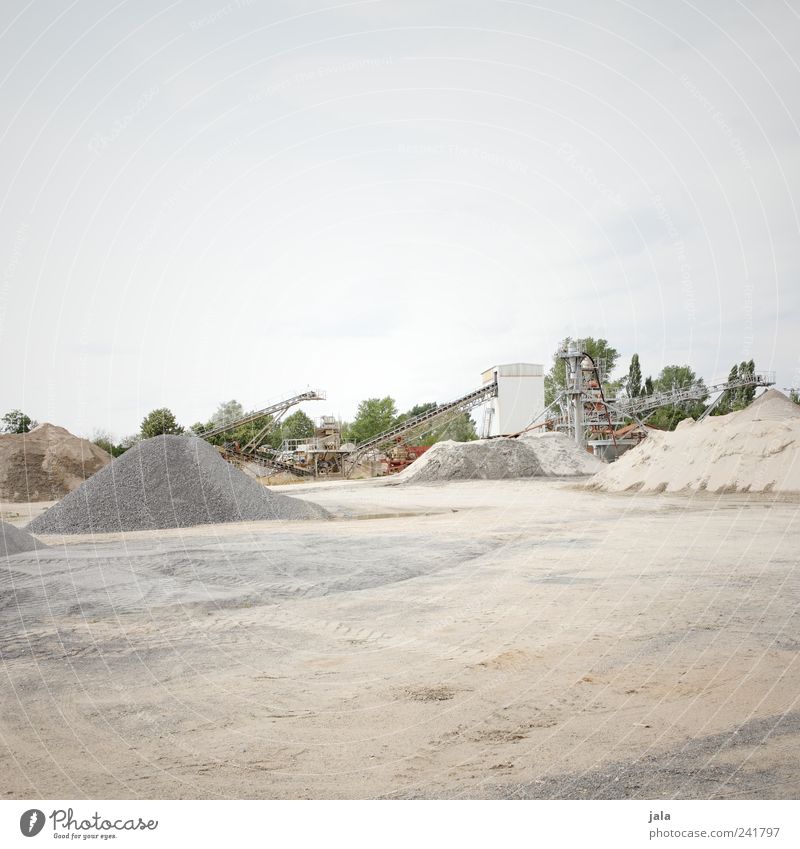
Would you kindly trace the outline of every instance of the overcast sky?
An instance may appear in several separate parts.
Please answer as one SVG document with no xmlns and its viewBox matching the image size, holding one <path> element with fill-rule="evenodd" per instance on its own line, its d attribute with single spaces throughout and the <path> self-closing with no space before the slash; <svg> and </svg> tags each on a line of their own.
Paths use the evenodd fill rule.
<svg viewBox="0 0 800 849">
<path fill-rule="evenodd" d="M 800 245 L 797 189 L 800 184 L 800 6 L 794 2 L 555 2 L 546 6 L 520 0 L 375 0 L 335 4 L 326 0 L 30 3 L 5 0 L 0 7 L 0 234 L 0 413 L 15 407 L 84 435 L 103 427 L 119 437 L 135 431 L 148 410 L 166 404 L 185 425 L 209 417 L 220 401 L 237 398 L 249 409 L 310 386 L 327 390 L 328 401 L 305 405 L 308 413 L 352 416 L 361 398 L 391 394 L 402 410 L 420 401 L 452 399 L 480 385 L 480 371 L 499 362 L 547 363 L 562 336 L 606 336 L 628 358 L 639 351 L 645 375 L 671 363 L 690 363 L 708 382 L 726 375 L 732 362 L 753 357 L 760 369 L 775 369 L 779 388 L 800 383 Z"/>
</svg>

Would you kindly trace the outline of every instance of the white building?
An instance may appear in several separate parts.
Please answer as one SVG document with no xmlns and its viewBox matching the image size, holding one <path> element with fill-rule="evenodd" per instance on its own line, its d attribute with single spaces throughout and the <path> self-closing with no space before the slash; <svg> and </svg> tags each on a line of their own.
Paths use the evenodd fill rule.
<svg viewBox="0 0 800 849">
<path fill-rule="evenodd" d="M 540 364 L 518 363 L 493 366 L 482 373 L 482 381 L 483 385 L 496 381 L 498 385 L 497 396 L 489 400 L 484 408 L 484 418 L 480 436 L 486 437 L 517 433 L 526 427 L 532 420 L 544 410 L 544 367 Z"/>
</svg>

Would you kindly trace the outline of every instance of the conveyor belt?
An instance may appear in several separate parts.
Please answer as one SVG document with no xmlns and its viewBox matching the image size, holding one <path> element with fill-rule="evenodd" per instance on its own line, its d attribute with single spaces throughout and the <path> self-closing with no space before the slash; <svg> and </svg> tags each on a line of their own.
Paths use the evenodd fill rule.
<svg viewBox="0 0 800 849">
<path fill-rule="evenodd" d="M 464 412 L 497 395 L 497 382 L 492 382 L 453 401 L 406 420 L 399 424 L 390 428 L 358 445 L 346 458 L 346 463 L 349 473 L 368 452 L 375 450 L 416 429 L 423 425 L 446 415 L 458 412 Z"/>
<path fill-rule="evenodd" d="M 201 438 L 206 439 L 226 432 L 265 416 L 274 416 L 287 410 L 291 407 L 308 400 L 325 400 L 325 393 L 309 390 L 305 392 L 280 401 L 263 409 L 249 413 L 237 419 L 224 422 L 210 430 L 198 434 Z"/>
</svg>

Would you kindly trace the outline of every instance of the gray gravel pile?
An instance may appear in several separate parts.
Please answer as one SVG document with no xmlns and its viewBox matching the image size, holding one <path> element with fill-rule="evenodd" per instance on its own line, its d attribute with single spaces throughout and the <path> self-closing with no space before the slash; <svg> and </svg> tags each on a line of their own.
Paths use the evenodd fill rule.
<svg viewBox="0 0 800 849">
<path fill-rule="evenodd" d="M 483 479 L 487 480 L 535 477 L 568 477 L 594 474 L 604 464 L 561 434 L 549 433 L 526 436 L 522 438 L 499 438 L 466 442 L 442 441 L 433 446 L 393 480 L 398 483 L 410 482 L 419 483 L 438 481 Z"/>
<path fill-rule="evenodd" d="M 31 534 L 24 530 L 0 521 L 0 557 L 7 557 L 15 554 L 33 551 L 49 547 L 35 539 Z"/>
<path fill-rule="evenodd" d="M 395 477 L 394 482 L 400 483 L 409 482 L 420 483 L 437 481 L 482 479 L 486 480 L 520 478 L 538 476 L 543 474 L 540 462 L 535 453 L 519 440 L 506 438 L 466 442 L 442 441 L 434 445 L 404 471 Z"/>
<path fill-rule="evenodd" d="M 184 527 L 205 524 L 244 521 L 327 518 L 329 514 L 318 505 L 271 492 L 225 461 L 213 446 L 198 438 L 185 436 L 159 436 L 139 443 L 96 474 L 27 526 L 31 532 L 46 534 L 67 534 L 130 531 Z"/>
<path fill-rule="evenodd" d="M 605 464 L 591 453 L 580 447 L 563 433 L 534 431 L 520 435 L 519 439 L 531 450 L 535 452 L 542 468 L 543 474 L 550 476 L 571 476 L 592 475 L 603 469 Z"/>
</svg>

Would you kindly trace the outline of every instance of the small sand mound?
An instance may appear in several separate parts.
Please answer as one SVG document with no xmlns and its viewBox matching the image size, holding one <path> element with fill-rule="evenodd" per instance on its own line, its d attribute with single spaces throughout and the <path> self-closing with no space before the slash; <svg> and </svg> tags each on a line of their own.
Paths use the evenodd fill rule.
<svg viewBox="0 0 800 849">
<path fill-rule="evenodd" d="M 198 438 L 185 436 L 161 436 L 140 442 L 28 525 L 30 531 L 45 534 L 61 534 L 129 531 L 186 527 L 203 524 L 264 520 L 326 518 L 328 512 L 317 505 L 272 492 L 225 461 L 213 446 Z"/>
<path fill-rule="evenodd" d="M 547 434 L 525 439 L 500 438 L 467 442 L 442 441 L 433 446 L 396 478 L 397 482 L 419 482 L 483 479 L 488 480 L 551 476 L 567 476 L 592 474 L 602 462 L 580 449 L 561 434 Z"/>
<path fill-rule="evenodd" d="M 43 423 L 26 434 L 0 434 L 0 501 L 15 502 L 47 501 L 58 500 L 78 487 L 93 474 L 111 462 L 111 455 L 87 440 L 75 436 L 64 428 L 47 423 Z"/>
<path fill-rule="evenodd" d="M 589 483 L 589 487 L 605 491 L 680 492 L 701 492 L 722 493 L 731 492 L 800 493 L 800 407 L 775 390 L 769 390 L 744 410 L 717 417 L 709 416 L 701 422 L 681 425 L 673 432 L 652 431 L 643 443 L 625 453 L 620 460 L 601 471 Z"/>
<path fill-rule="evenodd" d="M 735 415 L 738 422 L 753 421 L 784 421 L 800 418 L 800 407 L 778 390 L 769 389 L 743 410 L 729 415 Z"/>
<path fill-rule="evenodd" d="M 572 440 L 562 433 L 531 431 L 520 436 L 519 440 L 535 453 L 540 463 L 543 474 L 551 476 L 565 476 L 592 475 L 604 467 L 604 463 L 590 452 L 581 448 Z"/>
<path fill-rule="evenodd" d="M 9 556 L 20 553 L 34 551 L 38 549 L 44 549 L 48 547 L 39 541 L 28 532 L 6 523 L 0 521 L 0 558 Z"/>
</svg>

